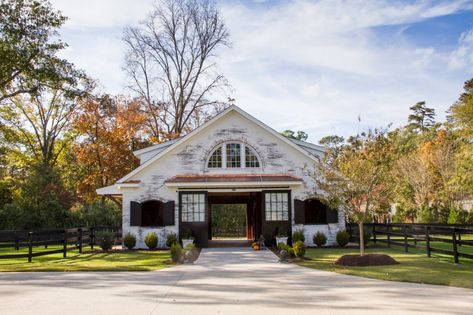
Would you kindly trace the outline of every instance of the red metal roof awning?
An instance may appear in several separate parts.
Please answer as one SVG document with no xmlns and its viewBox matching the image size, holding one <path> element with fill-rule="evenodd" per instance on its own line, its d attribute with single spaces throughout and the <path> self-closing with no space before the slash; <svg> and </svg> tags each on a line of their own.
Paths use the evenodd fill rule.
<svg viewBox="0 0 473 315">
<path fill-rule="evenodd" d="M 174 176 L 170 178 L 165 181 L 166 184 L 187 184 L 191 183 L 195 184 L 200 183 L 212 183 L 216 184 L 221 183 L 245 183 L 249 184 L 252 183 L 256 184 L 261 183 L 297 183 L 302 182 L 301 178 L 288 174 L 214 174 L 210 175 L 180 175 Z"/>
</svg>

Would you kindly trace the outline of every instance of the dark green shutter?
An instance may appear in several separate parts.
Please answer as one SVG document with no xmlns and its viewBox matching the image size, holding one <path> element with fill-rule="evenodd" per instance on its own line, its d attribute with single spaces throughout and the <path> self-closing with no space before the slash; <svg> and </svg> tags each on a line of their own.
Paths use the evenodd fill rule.
<svg viewBox="0 0 473 315">
<path fill-rule="evenodd" d="M 136 201 L 131 201 L 130 204 L 130 226 L 141 226 L 142 218 L 142 210 L 141 203 L 135 202 Z"/>
<path fill-rule="evenodd" d="M 294 199 L 294 218 L 295 224 L 305 224 L 305 205 L 304 201 L 296 199 Z"/>
<path fill-rule="evenodd" d="M 326 215 L 327 223 L 338 223 L 338 210 L 336 209 L 332 209 L 328 207 L 326 209 Z"/>
<path fill-rule="evenodd" d="M 170 201 L 168 202 L 163 204 L 163 225 L 166 226 L 171 226 L 175 224 L 175 203 L 174 201 Z"/>
</svg>

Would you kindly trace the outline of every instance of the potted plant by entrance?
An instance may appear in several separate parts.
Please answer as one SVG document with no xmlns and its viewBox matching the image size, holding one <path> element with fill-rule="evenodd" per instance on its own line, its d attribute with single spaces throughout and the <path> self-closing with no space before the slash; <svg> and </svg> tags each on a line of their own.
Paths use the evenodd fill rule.
<svg viewBox="0 0 473 315">
<path fill-rule="evenodd" d="M 277 229 L 277 233 L 275 237 L 276 239 L 276 245 L 279 245 L 277 244 L 282 243 L 287 244 L 288 238 L 288 237 L 287 233 L 286 233 L 284 228 L 280 227 Z"/>
<path fill-rule="evenodd" d="M 182 239 L 183 248 L 186 248 L 189 244 L 193 244 L 194 242 L 194 237 L 191 229 L 187 229 Z"/>
</svg>

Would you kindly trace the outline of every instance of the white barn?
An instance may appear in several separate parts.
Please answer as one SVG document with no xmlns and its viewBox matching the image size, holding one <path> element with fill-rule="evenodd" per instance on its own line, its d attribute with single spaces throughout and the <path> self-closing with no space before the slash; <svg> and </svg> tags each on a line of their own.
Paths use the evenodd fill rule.
<svg viewBox="0 0 473 315">
<path fill-rule="evenodd" d="M 186 136 L 134 152 L 141 161 L 141 165 L 112 185 L 97 190 L 99 195 L 118 196 L 122 198 L 123 211 L 122 228 L 124 233 L 131 232 L 137 236 L 137 247 L 145 248 L 144 238 L 151 230 L 159 235 L 159 246 L 164 247 L 167 234 L 173 232 L 180 236 L 190 229 L 195 237 L 197 246 L 207 247 L 212 239 L 211 218 L 212 206 L 216 204 L 246 204 L 246 238 L 253 241 L 263 235 L 267 245 L 274 245 L 276 231 L 282 231 L 290 235 L 296 230 L 304 229 L 307 246 L 313 245 L 312 238 L 317 231 L 325 232 L 329 245 L 334 244 L 336 232 L 345 228 L 344 214 L 340 211 L 329 209 L 312 197 L 319 191 L 314 179 L 316 166 L 325 149 L 321 146 L 301 141 L 288 139 L 236 106 L 232 106 Z"/>
</svg>

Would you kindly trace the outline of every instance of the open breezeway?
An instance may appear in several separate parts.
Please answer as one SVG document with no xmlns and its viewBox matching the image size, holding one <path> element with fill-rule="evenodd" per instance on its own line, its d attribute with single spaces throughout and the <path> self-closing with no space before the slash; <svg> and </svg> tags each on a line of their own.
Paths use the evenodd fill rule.
<svg viewBox="0 0 473 315">
<path fill-rule="evenodd" d="M 473 290 L 441 286 L 391 282 L 349 276 L 278 263 L 276 257 L 269 251 L 256 252 L 246 248 L 215 248 L 203 250 L 199 259 L 194 265 L 184 265 L 153 272 L 84 272 L 6 273 L 0 274 L 0 314 L 166 314 L 350 314 L 408 314 L 412 313 L 445 314 L 473 314 Z"/>
</svg>

